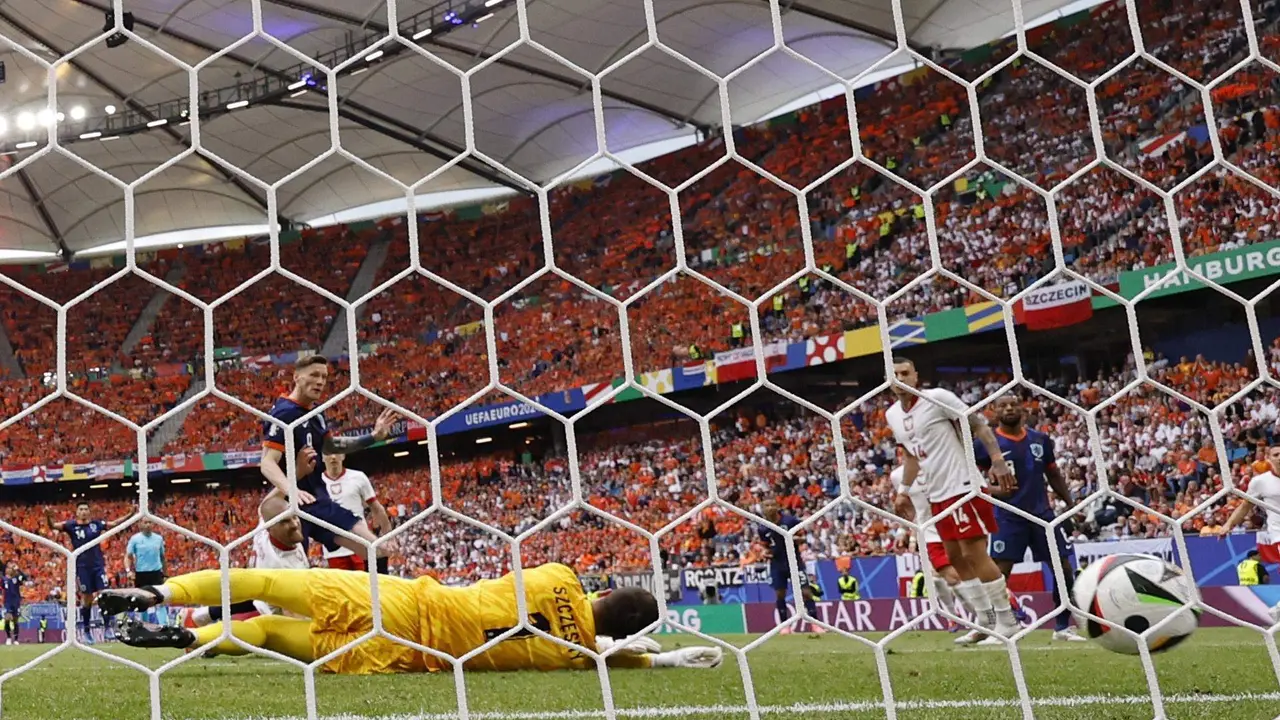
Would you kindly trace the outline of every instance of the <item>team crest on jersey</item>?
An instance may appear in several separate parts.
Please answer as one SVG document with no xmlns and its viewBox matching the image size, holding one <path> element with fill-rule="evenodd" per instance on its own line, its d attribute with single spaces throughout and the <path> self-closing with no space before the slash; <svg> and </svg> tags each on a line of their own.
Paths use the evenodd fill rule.
<svg viewBox="0 0 1280 720">
<path fill-rule="evenodd" d="M 908 415 L 903 418 L 904 428 L 908 431 L 913 431 L 914 427 L 914 417 Z"/>
<path fill-rule="evenodd" d="M 1042 444 L 1034 443 L 1030 445 L 1030 449 L 1031 453 L 1036 460 L 1042 459 L 1044 454 L 1044 449 Z"/>
<path fill-rule="evenodd" d="M 342 491 L 342 486 L 340 482 L 334 482 L 329 484 L 329 491 L 331 496 L 335 498 L 341 495 Z"/>
</svg>

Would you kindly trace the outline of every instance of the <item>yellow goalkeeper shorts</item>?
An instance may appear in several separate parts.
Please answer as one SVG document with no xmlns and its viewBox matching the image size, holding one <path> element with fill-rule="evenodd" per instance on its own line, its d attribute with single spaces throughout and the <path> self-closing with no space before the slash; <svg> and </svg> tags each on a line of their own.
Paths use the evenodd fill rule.
<svg viewBox="0 0 1280 720">
<path fill-rule="evenodd" d="M 316 658 L 323 658 L 373 630 L 370 580 L 368 573 L 339 570 L 314 569 L 308 573 L 311 602 L 311 642 Z M 372 637 L 324 662 L 323 669 L 333 673 L 358 674 L 420 672 L 428 670 L 423 654 L 409 647 L 382 637 Z M 410 581 L 381 574 L 378 578 L 383 628 L 389 635 L 419 643 L 420 619 L 414 584 Z"/>
</svg>

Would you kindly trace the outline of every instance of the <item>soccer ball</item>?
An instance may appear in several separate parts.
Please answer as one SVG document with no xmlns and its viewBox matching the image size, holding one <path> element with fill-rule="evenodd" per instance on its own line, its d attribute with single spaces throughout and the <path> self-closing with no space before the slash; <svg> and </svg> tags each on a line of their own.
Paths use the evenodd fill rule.
<svg viewBox="0 0 1280 720">
<path fill-rule="evenodd" d="M 1089 565 L 1076 580 L 1074 594 L 1077 607 L 1110 623 L 1112 627 L 1089 618 L 1085 624 L 1086 635 L 1111 651 L 1126 654 L 1139 654 L 1141 640 L 1115 629 L 1122 626 L 1135 633 L 1141 633 L 1171 615 L 1175 617 L 1146 639 L 1150 653 L 1162 652 L 1175 646 L 1190 636 L 1198 626 L 1199 609 L 1184 607 L 1194 596 L 1192 582 L 1179 568 L 1155 556 L 1138 554 L 1117 554 L 1102 558 Z"/>
</svg>

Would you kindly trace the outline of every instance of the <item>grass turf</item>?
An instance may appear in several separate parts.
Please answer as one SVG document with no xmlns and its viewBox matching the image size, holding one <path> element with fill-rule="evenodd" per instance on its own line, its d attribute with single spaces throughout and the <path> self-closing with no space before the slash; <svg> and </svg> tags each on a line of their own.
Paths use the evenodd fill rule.
<svg viewBox="0 0 1280 720">
<path fill-rule="evenodd" d="M 884 718 L 882 690 L 873 653 L 861 643 L 829 634 L 816 639 L 801 635 L 774 638 L 746 655 L 757 701 L 765 717 Z M 953 648 L 950 633 L 922 632 L 903 635 L 891 644 L 887 663 L 900 719 L 949 718 L 959 720 L 1022 718 L 1008 652 L 1000 648 Z M 1280 715 L 1280 686 L 1261 634 L 1243 629 L 1201 629 L 1190 641 L 1155 659 L 1162 692 L 1182 699 L 1165 707 L 1170 718 L 1270 719 Z M 1091 644 L 1050 644 L 1048 632 L 1037 632 L 1018 644 L 1029 696 L 1048 702 L 1035 708 L 1035 717 L 1056 720 L 1147 720 L 1154 715 L 1139 659 L 1110 653 Z M 150 717 L 149 679 L 142 672 L 71 647 L 0 686 L 4 720 L 94 718 L 127 720 Z M 281 718 L 306 716 L 303 675 L 299 668 L 259 657 L 194 659 L 161 675 L 159 683 L 164 718 Z M 616 706 L 632 717 L 676 717 L 702 720 L 746 718 L 743 671 L 729 655 L 718 670 L 612 671 L 609 677 Z M 361 677 L 316 676 L 316 704 L 320 716 L 447 716 L 459 710 L 453 674 L 440 674 Z M 597 673 L 467 674 L 466 695 L 470 711 L 512 718 L 550 718 L 603 709 L 601 685 Z M 179 655 L 170 651 L 140 651 L 109 643 L 98 648 L 154 668 Z M 52 646 L 0 647 L 0 670 L 12 670 L 48 651 Z M 662 636 L 667 647 L 695 644 L 690 637 Z M 725 641 L 742 646 L 753 636 L 727 636 Z M 1126 698 L 1116 702 L 1097 702 L 1102 695 Z M 1082 696 L 1094 696 L 1094 702 L 1080 703 Z"/>
</svg>

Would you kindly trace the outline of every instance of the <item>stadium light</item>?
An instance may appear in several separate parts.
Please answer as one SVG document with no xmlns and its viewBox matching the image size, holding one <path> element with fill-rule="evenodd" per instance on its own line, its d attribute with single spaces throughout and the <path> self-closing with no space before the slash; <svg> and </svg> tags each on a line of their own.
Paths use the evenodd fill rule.
<svg viewBox="0 0 1280 720">
<path fill-rule="evenodd" d="M 417 445 L 427 445 L 429 442 L 429 440 L 425 439 L 418 441 Z"/>
<path fill-rule="evenodd" d="M 307 94 L 309 91 L 306 89 L 301 89 L 291 94 L 289 98 L 295 98 Z"/>
<path fill-rule="evenodd" d="M 413 40 L 419 40 L 432 34 L 432 28 L 427 28 L 414 34 L 412 37 Z"/>
<path fill-rule="evenodd" d="M 493 437 L 484 437 L 476 439 L 476 444 L 484 444 L 489 443 L 493 441 Z"/>
<path fill-rule="evenodd" d="M 393 457 L 401 457 L 408 456 L 410 452 L 406 451 L 400 451 L 393 454 Z"/>
<path fill-rule="evenodd" d="M 105 114 L 109 115 L 114 115 L 117 110 L 116 106 L 109 104 L 104 107 Z"/>
<path fill-rule="evenodd" d="M 505 0 L 486 0 L 484 7 L 489 8 L 494 7 L 501 4 Z"/>
<path fill-rule="evenodd" d="M 101 138 L 100 142 L 107 142 L 119 139 L 120 135 L 112 135 L 114 136 L 109 136 Z"/>
<path fill-rule="evenodd" d="M 102 133 L 99 131 L 95 131 L 93 132 L 84 133 L 79 136 L 79 139 L 84 140 L 94 139 L 101 137 Z"/>
<path fill-rule="evenodd" d="M 369 69 L 366 67 L 362 67 L 355 70 L 351 73 L 352 76 L 360 74 L 367 71 Z"/>
<path fill-rule="evenodd" d="M 526 421 L 510 424 L 508 428 L 513 430 L 518 429 L 529 427 L 530 423 Z"/>
<path fill-rule="evenodd" d="M 190 478 L 176 478 L 171 480 L 171 484 L 183 484 L 192 482 Z"/>
<path fill-rule="evenodd" d="M 168 120 L 162 118 L 147 123 L 147 128 L 152 128 L 162 126 L 168 123 Z"/>
<path fill-rule="evenodd" d="M 89 486 L 90 489 L 105 489 L 109 487 L 109 485 L 105 483 L 100 484 L 94 484 Z"/>
<path fill-rule="evenodd" d="M 86 116 L 86 111 L 84 107 L 80 106 L 76 106 L 71 109 L 70 114 L 71 118 L 76 121 L 83 120 Z"/>
<path fill-rule="evenodd" d="M 28 149 L 34 147 L 38 144 L 36 141 L 27 141 L 15 145 L 15 148 L 20 150 L 24 149 Z"/>
<path fill-rule="evenodd" d="M 126 483 L 121 483 L 120 487 L 123 488 L 128 488 L 133 487 L 134 484 L 131 482 L 124 482 Z"/>
<path fill-rule="evenodd" d="M 474 24 L 477 25 L 495 16 L 492 12 L 474 20 Z"/>
<path fill-rule="evenodd" d="M 287 89 L 291 91 L 299 89 L 307 84 L 307 79 L 305 78 L 295 82 L 287 86 Z"/>
<path fill-rule="evenodd" d="M 8 124 L 7 119 L 0 115 L 0 137 L 7 133 L 8 128 Z"/>
<path fill-rule="evenodd" d="M 17 117 L 17 125 L 20 130 L 28 131 L 34 128 L 36 120 L 34 115 L 27 111 L 22 111 Z"/>
<path fill-rule="evenodd" d="M 229 110 L 234 110 L 243 108 L 249 105 L 249 100 L 240 100 L 227 104 L 226 109 Z"/>
<path fill-rule="evenodd" d="M 380 58 L 384 56 L 384 51 L 379 50 L 372 53 L 365 58 L 366 62 L 373 62 Z"/>
<path fill-rule="evenodd" d="M 37 113 L 36 118 L 37 123 L 42 126 L 48 126 L 52 118 L 50 111 L 46 108 L 44 108 Z"/>
</svg>

